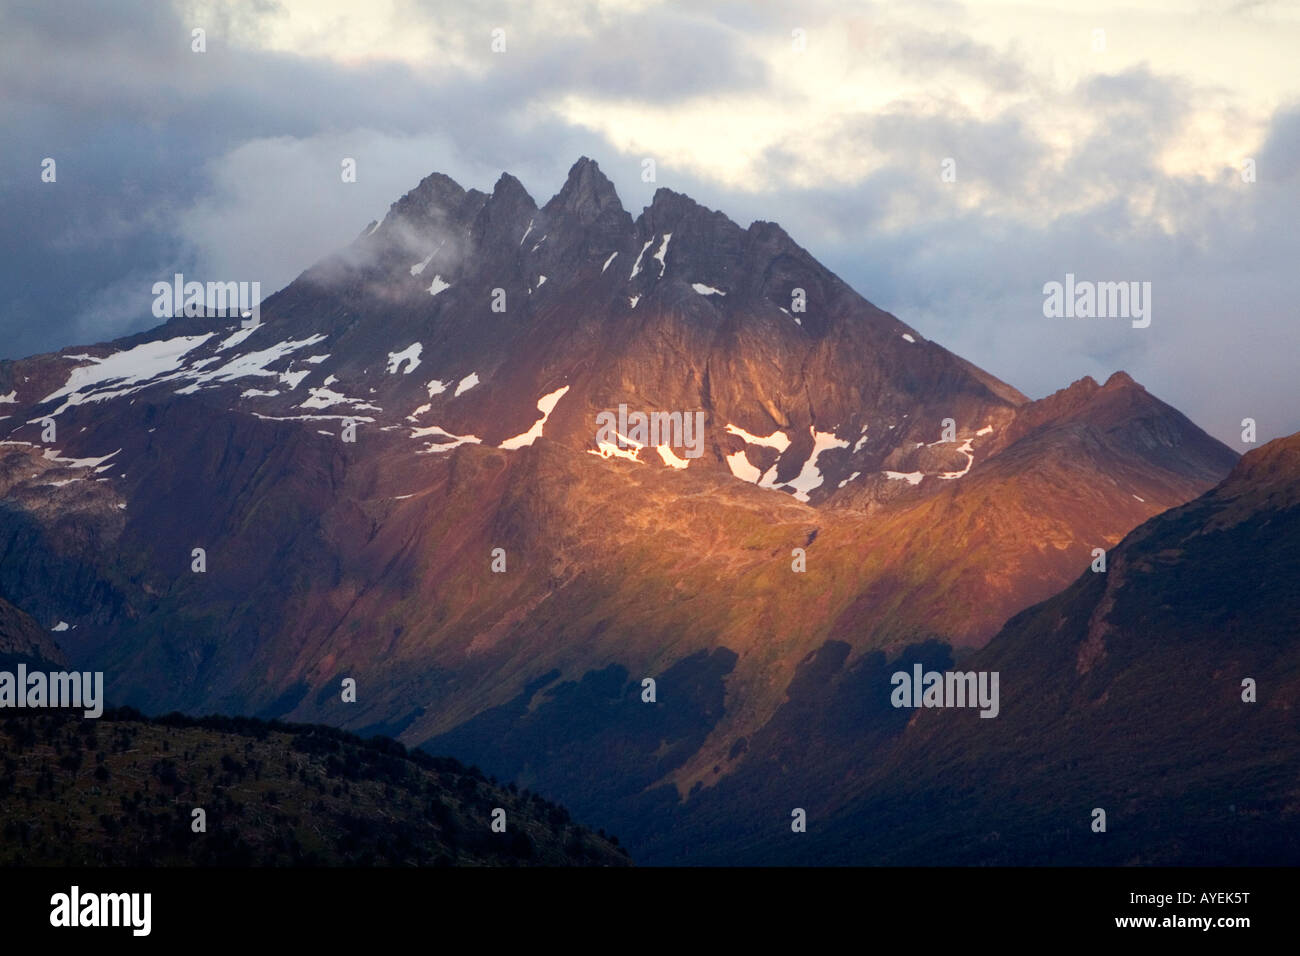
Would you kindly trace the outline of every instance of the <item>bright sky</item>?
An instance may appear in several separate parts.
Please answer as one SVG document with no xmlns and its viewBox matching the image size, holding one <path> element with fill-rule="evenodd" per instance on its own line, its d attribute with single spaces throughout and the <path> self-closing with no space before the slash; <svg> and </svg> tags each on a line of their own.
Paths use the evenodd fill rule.
<svg viewBox="0 0 1300 956">
<path fill-rule="evenodd" d="M 481 3 L 467 10 L 409 0 L 286 0 L 260 16 L 237 4 L 191 3 L 187 15 L 196 23 L 229 21 L 230 38 L 243 45 L 298 56 L 324 57 L 345 66 L 397 61 L 430 78 L 510 68 L 513 59 L 530 63 L 538 47 L 562 39 L 591 43 L 638 42 L 635 33 L 616 30 L 622 18 L 662 15 L 679 31 L 721 29 L 738 52 L 766 70 L 766 83 L 724 92 L 705 88 L 695 97 L 665 102 L 615 89 L 592 89 L 547 100 L 540 109 L 596 131 L 626 153 L 668 152 L 694 173 L 737 189 L 768 190 L 788 178 L 796 184 L 854 182 L 888 162 L 888 156 L 837 148 L 835 131 L 848 115 L 957 116 L 987 123 L 1012 114 L 1025 120 L 1064 158 L 1096 127 L 1095 104 L 1079 102 L 1075 91 L 1092 76 L 1140 69 L 1186 81 L 1186 95 L 1196 100 L 1194 115 L 1162 149 L 1158 167 L 1171 175 L 1213 176 L 1226 164 L 1252 154 L 1275 110 L 1300 95 L 1295 59 L 1300 46 L 1300 3 L 1152 0 L 1139 4 L 1065 2 L 754 3 L 751 11 L 731 4 L 679 4 L 624 0 Z M 763 165 L 761 157 L 767 147 L 796 148 L 805 164 L 783 175 Z M 496 58 L 488 55 L 492 29 L 505 30 L 506 52 Z"/>
</svg>

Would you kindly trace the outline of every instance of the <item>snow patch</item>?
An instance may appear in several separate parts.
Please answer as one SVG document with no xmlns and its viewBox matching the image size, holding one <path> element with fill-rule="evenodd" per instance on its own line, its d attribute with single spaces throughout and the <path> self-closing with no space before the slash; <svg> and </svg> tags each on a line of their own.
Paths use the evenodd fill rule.
<svg viewBox="0 0 1300 956">
<path fill-rule="evenodd" d="M 410 275 L 415 276 L 421 274 L 432 259 L 435 253 L 431 252 L 423 261 L 413 264 L 410 268 Z"/>
<path fill-rule="evenodd" d="M 689 464 L 689 459 L 680 457 L 667 445 L 658 445 L 654 448 L 659 454 L 664 464 L 668 466 L 679 470 L 687 468 Z"/>
<path fill-rule="evenodd" d="M 408 364 L 402 374 L 411 374 L 421 363 L 422 343 L 416 342 L 399 352 L 388 352 L 387 369 L 388 374 L 396 374 L 401 368 L 403 364 Z"/>
<path fill-rule="evenodd" d="M 784 452 L 791 444 L 789 437 L 779 430 L 775 431 L 771 435 L 763 437 L 754 435 L 735 425 L 729 424 L 725 427 L 728 433 L 739 436 L 748 444 L 752 444 L 774 448 L 780 452 Z"/>
<path fill-rule="evenodd" d="M 432 380 L 427 385 L 428 395 L 431 398 L 446 391 L 448 386 L 439 380 Z"/>
<path fill-rule="evenodd" d="M 637 276 L 640 271 L 642 258 L 644 254 L 652 244 L 654 240 L 652 236 L 652 239 L 645 242 L 635 261 L 629 277 L 629 281 Z"/>
<path fill-rule="evenodd" d="M 643 444 L 627 438 L 616 431 L 616 436 L 624 443 L 635 447 L 630 449 L 620 447 L 618 443 L 601 441 L 597 442 L 597 450 L 588 449 L 586 453 L 600 456 L 606 459 L 617 457 L 628 459 L 634 462 L 641 463 L 638 456 Z"/>
<path fill-rule="evenodd" d="M 817 461 L 822 452 L 833 449 L 849 447 L 849 443 L 836 437 L 833 432 L 817 432 L 814 426 L 810 426 L 810 433 L 814 441 L 813 451 L 798 475 L 784 486 L 794 490 L 794 497 L 803 502 L 809 501 L 809 493 L 817 488 L 825 481 L 817 466 Z"/>
<path fill-rule="evenodd" d="M 67 622 L 61 620 L 50 630 L 57 632 L 61 632 L 68 631 L 70 626 Z"/>
<path fill-rule="evenodd" d="M 125 392 L 123 386 L 140 386 L 166 373 L 180 371 L 184 356 L 211 338 L 215 333 L 201 334 L 143 343 L 132 348 L 114 353 L 101 359 L 87 356 L 94 364 L 73 369 L 63 387 L 42 399 L 38 404 L 42 404 L 66 397 L 67 401 L 56 411 L 49 414 L 56 415 L 68 407 L 86 400 L 95 401 Z M 114 382 L 118 389 L 110 393 L 87 394 L 87 390 L 109 382 Z"/>
<path fill-rule="evenodd" d="M 914 337 L 907 333 L 903 333 L 901 337 L 905 340 L 910 343 L 915 343 Z"/>
<path fill-rule="evenodd" d="M 473 372 L 460 380 L 454 393 L 453 397 L 458 397 L 463 393 L 475 387 L 480 382 L 477 373 Z"/>
<path fill-rule="evenodd" d="M 450 283 L 444 281 L 440 275 L 436 274 L 427 290 L 431 296 L 435 296 L 446 289 L 450 287 Z"/>
<path fill-rule="evenodd" d="M 617 255 L 618 255 L 618 251 L 615 251 L 606 259 L 603 265 L 601 270 L 602 274 L 607 270 L 609 266 Z"/>
<path fill-rule="evenodd" d="M 0 395 L 0 404 L 7 404 L 5 403 L 13 404 L 17 402 L 16 395 L 16 388 L 6 395 Z"/>
<path fill-rule="evenodd" d="M 229 336 L 220 343 L 215 351 L 220 352 L 239 345 L 255 332 L 263 326 L 260 322 L 253 326 L 240 329 Z"/>
<path fill-rule="evenodd" d="M 692 288 L 698 293 L 705 296 L 712 295 L 718 295 L 725 296 L 726 293 L 718 289 L 702 283 L 692 283 Z"/>
<path fill-rule="evenodd" d="M 560 399 L 566 394 L 570 387 L 567 385 L 543 396 L 537 403 L 537 408 L 542 414 L 542 418 L 536 422 L 527 432 L 502 442 L 498 447 L 508 450 L 513 450 L 532 445 L 537 438 L 542 437 L 544 425 Z"/>
<path fill-rule="evenodd" d="M 309 388 L 310 396 L 297 407 L 311 409 L 324 409 L 339 404 L 347 404 L 359 409 L 381 411 L 382 409 L 377 406 L 366 403 L 359 399 L 354 399 L 324 387 Z"/>
<path fill-rule="evenodd" d="M 886 478 L 894 480 L 906 480 L 909 484 L 914 485 L 919 484 L 925 475 L 921 472 L 902 473 L 891 471 L 883 471 Z"/>
<path fill-rule="evenodd" d="M 663 277 L 666 266 L 665 256 L 673 233 L 665 233 L 660 247 L 653 257 L 655 259 L 659 261 L 660 265 L 659 278 Z"/>
<path fill-rule="evenodd" d="M 412 429 L 411 438 L 420 438 L 433 436 L 446 438 L 451 440 L 441 443 L 431 443 L 418 453 L 422 454 L 446 452 L 465 444 L 481 444 L 481 439 L 473 435 L 458 436 L 435 425 L 422 428 Z"/>
<path fill-rule="evenodd" d="M 177 394 L 191 394 L 197 392 L 203 385 L 213 381 L 228 382 L 242 377 L 257 376 L 282 378 L 281 373 L 270 371 L 266 367 L 299 349 L 323 341 L 327 336 L 318 333 L 306 339 L 285 341 L 261 350 L 235 357 L 226 364 L 214 371 L 206 371 L 193 376 L 191 385 L 177 390 Z"/>
<path fill-rule="evenodd" d="M 108 469 L 100 467 L 120 452 L 121 447 L 110 454 L 96 458 L 87 458 L 81 459 L 60 457 L 57 450 L 47 449 L 43 452 L 43 458 L 54 462 L 62 466 L 72 468 L 95 468 L 99 471 Z"/>
<path fill-rule="evenodd" d="M 312 370 L 308 369 L 299 371 L 287 371 L 279 374 L 279 380 L 287 385 L 289 390 L 294 390 L 306 377 L 310 375 Z"/>
<path fill-rule="evenodd" d="M 972 446 L 972 439 L 967 439 L 963 443 L 957 450 L 967 456 L 967 464 L 961 471 L 953 472 L 946 472 L 939 475 L 941 479 L 948 480 L 960 478 L 966 475 L 970 470 L 973 465 L 974 457 Z"/>
<path fill-rule="evenodd" d="M 762 476 L 761 472 L 747 460 L 746 451 L 742 450 L 726 456 L 726 462 L 734 477 L 748 482 L 757 484 Z"/>
<path fill-rule="evenodd" d="M 770 490 L 790 489 L 797 500 L 808 502 L 810 492 L 823 485 L 824 479 L 817 466 L 817 462 L 822 452 L 835 448 L 847 448 L 849 443 L 836 437 L 833 432 L 819 432 L 811 425 L 809 430 L 814 443 L 813 450 L 797 476 L 788 482 L 778 483 L 776 479 L 777 466 L 773 465 L 766 473 L 762 473 L 750 463 L 744 450 L 726 456 L 726 461 L 733 476 Z M 727 425 L 728 432 L 738 435 L 750 443 L 779 448 L 783 453 L 791 442 L 786 435 L 779 431 L 765 439 L 760 439 L 732 425 Z"/>
<path fill-rule="evenodd" d="M 629 303 L 631 308 L 635 309 L 641 297 L 640 295 L 636 295 L 629 298 Z"/>
<path fill-rule="evenodd" d="M 274 416 L 253 412 L 254 417 L 265 420 L 286 421 L 322 421 L 333 420 L 363 422 L 374 422 L 373 418 L 367 416 L 351 415 L 309 415 L 287 416 Z"/>
</svg>

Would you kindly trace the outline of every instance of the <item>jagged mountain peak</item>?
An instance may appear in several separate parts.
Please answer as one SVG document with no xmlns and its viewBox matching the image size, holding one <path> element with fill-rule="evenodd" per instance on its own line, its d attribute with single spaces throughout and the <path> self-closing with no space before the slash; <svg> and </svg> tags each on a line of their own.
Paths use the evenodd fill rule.
<svg viewBox="0 0 1300 956">
<path fill-rule="evenodd" d="M 1096 402 L 1101 401 L 1129 386 L 1141 387 L 1125 373 L 1117 373 L 1108 378 L 1104 386 L 1090 375 L 1085 375 L 1066 386 L 1047 396 L 1038 403 L 1042 408 L 1051 410 L 1050 414 L 1054 416 L 1072 410 L 1076 410 L 1092 406 Z"/>
<path fill-rule="evenodd" d="M 435 171 L 425 176 L 406 196 L 423 196 L 448 195 L 458 198 L 464 195 L 465 189 L 449 175 Z"/>
<path fill-rule="evenodd" d="M 390 215 L 410 219 L 425 218 L 432 214 L 442 218 L 452 213 L 467 198 L 466 190 L 451 177 L 435 171 L 422 179 L 419 184 L 391 206 Z"/>
<path fill-rule="evenodd" d="M 704 206 L 687 195 L 661 186 L 656 191 L 650 204 L 643 211 L 638 221 L 646 232 L 653 233 L 677 230 L 683 222 L 706 224 L 703 228 L 714 235 L 722 233 L 737 237 L 743 232 L 740 226 L 723 213 Z"/>
<path fill-rule="evenodd" d="M 1116 370 L 1103 383 L 1099 383 L 1092 375 L 1085 375 L 1054 394 L 1056 396 L 1065 396 L 1089 398 L 1100 391 L 1112 391 L 1131 387 L 1141 389 L 1145 391 L 1144 387 L 1123 370 Z"/>
<path fill-rule="evenodd" d="M 186 395 L 205 393 L 216 404 L 289 421 L 362 412 L 383 428 L 411 432 L 412 446 L 424 454 L 450 451 L 462 435 L 491 444 L 514 441 L 538 421 L 539 401 L 562 383 L 572 386 L 543 436 L 576 452 L 594 451 L 592 412 L 637 401 L 652 410 L 687 412 L 706 406 L 716 418 L 705 430 L 708 452 L 677 460 L 652 451 L 622 456 L 653 467 L 684 468 L 738 480 L 815 504 L 834 496 L 864 505 L 897 488 L 924 493 L 967 474 L 1018 438 L 1051 422 L 1103 429 L 1141 417 L 1152 447 L 1176 447 L 1190 424 L 1174 420 L 1124 373 L 1113 374 L 1104 388 L 1088 376 L 1008 420 L 1009 410 L 1028 404 L 1025 396 L 877 309 L 795 243 L 778 224 L 760 219 L 746 228 L 673 189 L 661 187 L 634 223 L 596 162 L 584 156 L 571 166 L 564 186 L 540 209 L 516 176 L 502 172 L 489 196 L 436 173 L 422 179 L 349 261 L 325 263 L 265 302 L 261 331 L 176 328 L 168 342 L 185 357 L 141 378 Z M 53 371 L 31 398 L 86 399 L 118 388 L 105 372 L 78 372 L 76 381 Z M 930 448 L 943 418 L 952 416 L 962 431 L 952 448 Z M 112 364 L 156 361 L 143 339 Z M 1219 464 L 1221 449 L 1201 449 Z"/>
<path fill-rule="evenodd" d="M 704 208 L 686 194 L 679 192 L 668 187 L 661 186 L 656 189 L 649 208 L 660 206 L 686 205 L 690 206 Z"/>
<path fill-rule="evenodd" d="M 525 203 L 531 208 L 536 208 L 536 203 L 521 182 L 514 176 L 508 172 L 503 171 L 494 186 L 491 199 L 495 202 Z"/>
<path fill-rule="evenodd" d="M 584 223 L 591 223 L 610 212 L 626 214 L 613 184 L 603 173 L 596 162 L 584 156 L 579 159 L 571 168 L 565 183 L 558 193 L 544 206 L 544 212 L 551 216 L 572 215 Z"/>
<path fill-rule="evenodd" d="M 1140 384 L 1129 375 L 1126 371 L 1119 370 L 1111 374 L 1102 387 L 1104 389 L 1112 389 L 1126 387 L 1131 387 L 1144 388 Z"/>
</svg>

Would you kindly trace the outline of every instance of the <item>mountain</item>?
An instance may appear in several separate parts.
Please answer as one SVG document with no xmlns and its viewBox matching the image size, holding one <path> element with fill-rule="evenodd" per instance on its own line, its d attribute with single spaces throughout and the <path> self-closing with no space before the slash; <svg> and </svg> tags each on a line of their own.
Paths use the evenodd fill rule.
<svg viewBox="0 0 1300 956">
<path fill-rule="evenodd" d="M 131 710 L 106 712 L 102 720 L 83 721 L 63 714 L 25 714 L 0 721 L 4 758 L 0 771 L 1 864 L 31 866 L 305 865 L 624 866 L 630 861 L 613 840 L 572 823 L 565 809 L 514 787 L 505 788 L 453 760 L 433 758 L 379 737 L 366 741 L 330 728 L 280 724 L 237 718 L 192 719 L 176 715 L 150 720 Z M 503 832 L 491 829 L 497 809 L 505 812 Z M 195 809 L 203 809 L 202 832 L 196 832 Z"/>
<path fill-rule="evenodd" d="M 69 659 L 105 672 L 111 698 L 151 711 L 215 711 L 325 723 L 447 752 L 565 800 L 586 818 L 648 840 L 661 818 L 729 777 L 741 756 L 772 758 L 808 659 L 842 646 L 847 660 L 982 647 L 1014 613 L 1057 592 L 1140 522 L 1200 495 L 1228 473 L 1237 457 L 1122 372 L 1033 401 L 864 300 L 771 222 L 742 227 L 666 188 L 634 220 L 594 162 L 582 159 L 554 198 L 540 206 L 507 174 L 486 194 L 432 174 L 351 243 L 266 300 L 254 329 L 226 316 L 185 316 L 121 341 L 0 364 L 7 430 L 0 448 L 0 590 L 61 634 Z M 634 434 L 634 413 L 659 414 L 669 434 Z M 857 713 L 849 697 L 818 715 L 834 723 Z M 342 679 L 357 680 L 357 702 L 340 702 Z M 642 701 L 644 679 L 656 680 L 656 700 Z"/>
<path fill-rule="evenodd" d="M 994 720 L 956 709 L 898 710 L 890 733 L 879 732 L 889 715 L 890 673 L 910 662 L 859 668 L 859 696 L 880 712 L 869 734 L 828 727 L 817 735 L 821 746 L 835 749 L 852 770 L 830 787 L 807 786 L 809 832 L 796 839 L 773 823 L 783 794 L 773 793 L 771 766 L 742 768 L 734 778 L 748 784 L 754 818 L 768 805 L 767 827 L 722 828 L 723 840 L 701 839 L 710 819 L 723 815 L 739 795 L 717 794 L 695 816 L 696 832 L 676 833 L 674 842 L 696 841 L 695 862 L 1017 865 L 1294 865 L 1300 858 L 1300 814 L 1295 771 L 1300 712 L 1300 438 L 1300 433 L 1248 452 L 1226 480 L 1202 497 L 1143 523 L 1111 551 L 1106 573 L 1086 572 L 1060 594 L 1019 614 L 983 649 L 962 662 L 961 670 L 1000 672 L 1000 711 Z M 851 677 L 810 663 L 805 667 L 803 696 L 833 696 Z M 827 765 L 799 767 L 801 753 L 791 740 L 781 752 L 790 770 L 826 773 Z M 1092 831 L 1094 809 L 1107 812 L 1105 833 Z M 681 852 L 660 838 L 648 857 Z"/>
</svg>

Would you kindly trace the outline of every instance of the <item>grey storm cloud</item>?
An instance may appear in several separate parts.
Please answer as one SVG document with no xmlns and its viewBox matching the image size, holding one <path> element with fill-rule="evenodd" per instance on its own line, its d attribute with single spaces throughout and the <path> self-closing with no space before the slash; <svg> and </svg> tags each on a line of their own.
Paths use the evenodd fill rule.
<svg viewBox="0 0 1300 956">
<path fill-rule="evenodd" d="M 291 242 L 260 262 L 269 282 L 282 284 L 341 240 L 434 168 L 482 182 L 509 165 L 527 182 L 556 181 L 576 155 L 608 151 L 597 135 L 553 120 L 518 122 L 528 102 L 569 93 L 595 92 L 668 102 L 707 90 L 762 87 L 763 64 L 745 54 L 730 28 L 682 13 L 594 21 L 592 36 L 547 42 L 512 34 L 511 56 L 498 58 L 480 76 L 460 72 L 432 78 L 393 61 L 344 67 L 329 60 L 224 45 L 221 37 L 252 28 L 260 5 L 230 8 L 210 26 L 209 49 L 200 60 L 189 49 L 191 23 L 165 3 L 76 4 L 0 6 L 0 114 L 8 135 L 0 145 L 0 163 L 8 172 L 0 186 L 4 209 L 24 227 L 0 240 L 0 302 L 6 325 L 0 356 L 16 356 L 140 330 L 152 321 L 143 304 L 153 276 L 217 267 L 208 253 L 230 245 L 230 229 L 256 230 L 256 222 L 234 220 L 231 211 L 255 216 L 222 186 L 220 173 L 243 144 L 318 137 L 348 129 L 352 136 L 334 139 L 342 153 L 318 159 L 336 174 L 339 154 L 359 159 L 362 182 L 383 190 L 330 195 L 333 223 L 313 220 L 304 249 Z M 504 5 L 426 7 L 432 27 L 478 33 Z M 259 197 L 268 218 L 302 204 L 322 205 L 312 183 L 288 175 L 278 194 L 272 189 Z M 40 162 L 49 155 L 59 163 L 57 188 L 39 182 Z M 395 157 L 404 146 L 429 150 L 418 166 Z M 247 177 L 258 177 L 256 156 L 244 158 Z M 312 235 L 331 244 L 312 246 Z"/>
<path fill-rule="evenodd" d="M 534 37 L 518 41 L 503 70 L 485 80 L 485 92 L 513 99 L 528 99 L 540 92 L 591 92 L 664 102 L 695 96 L 704 91 L 753 90 L 767 87 L 767 68 L 763 62 L 740 51 L 735 33 L 717 23 L 670 11 L 656 14 L 642 13 L 601 25 L 592 36 L 537 43 Z"/>
</svg>

